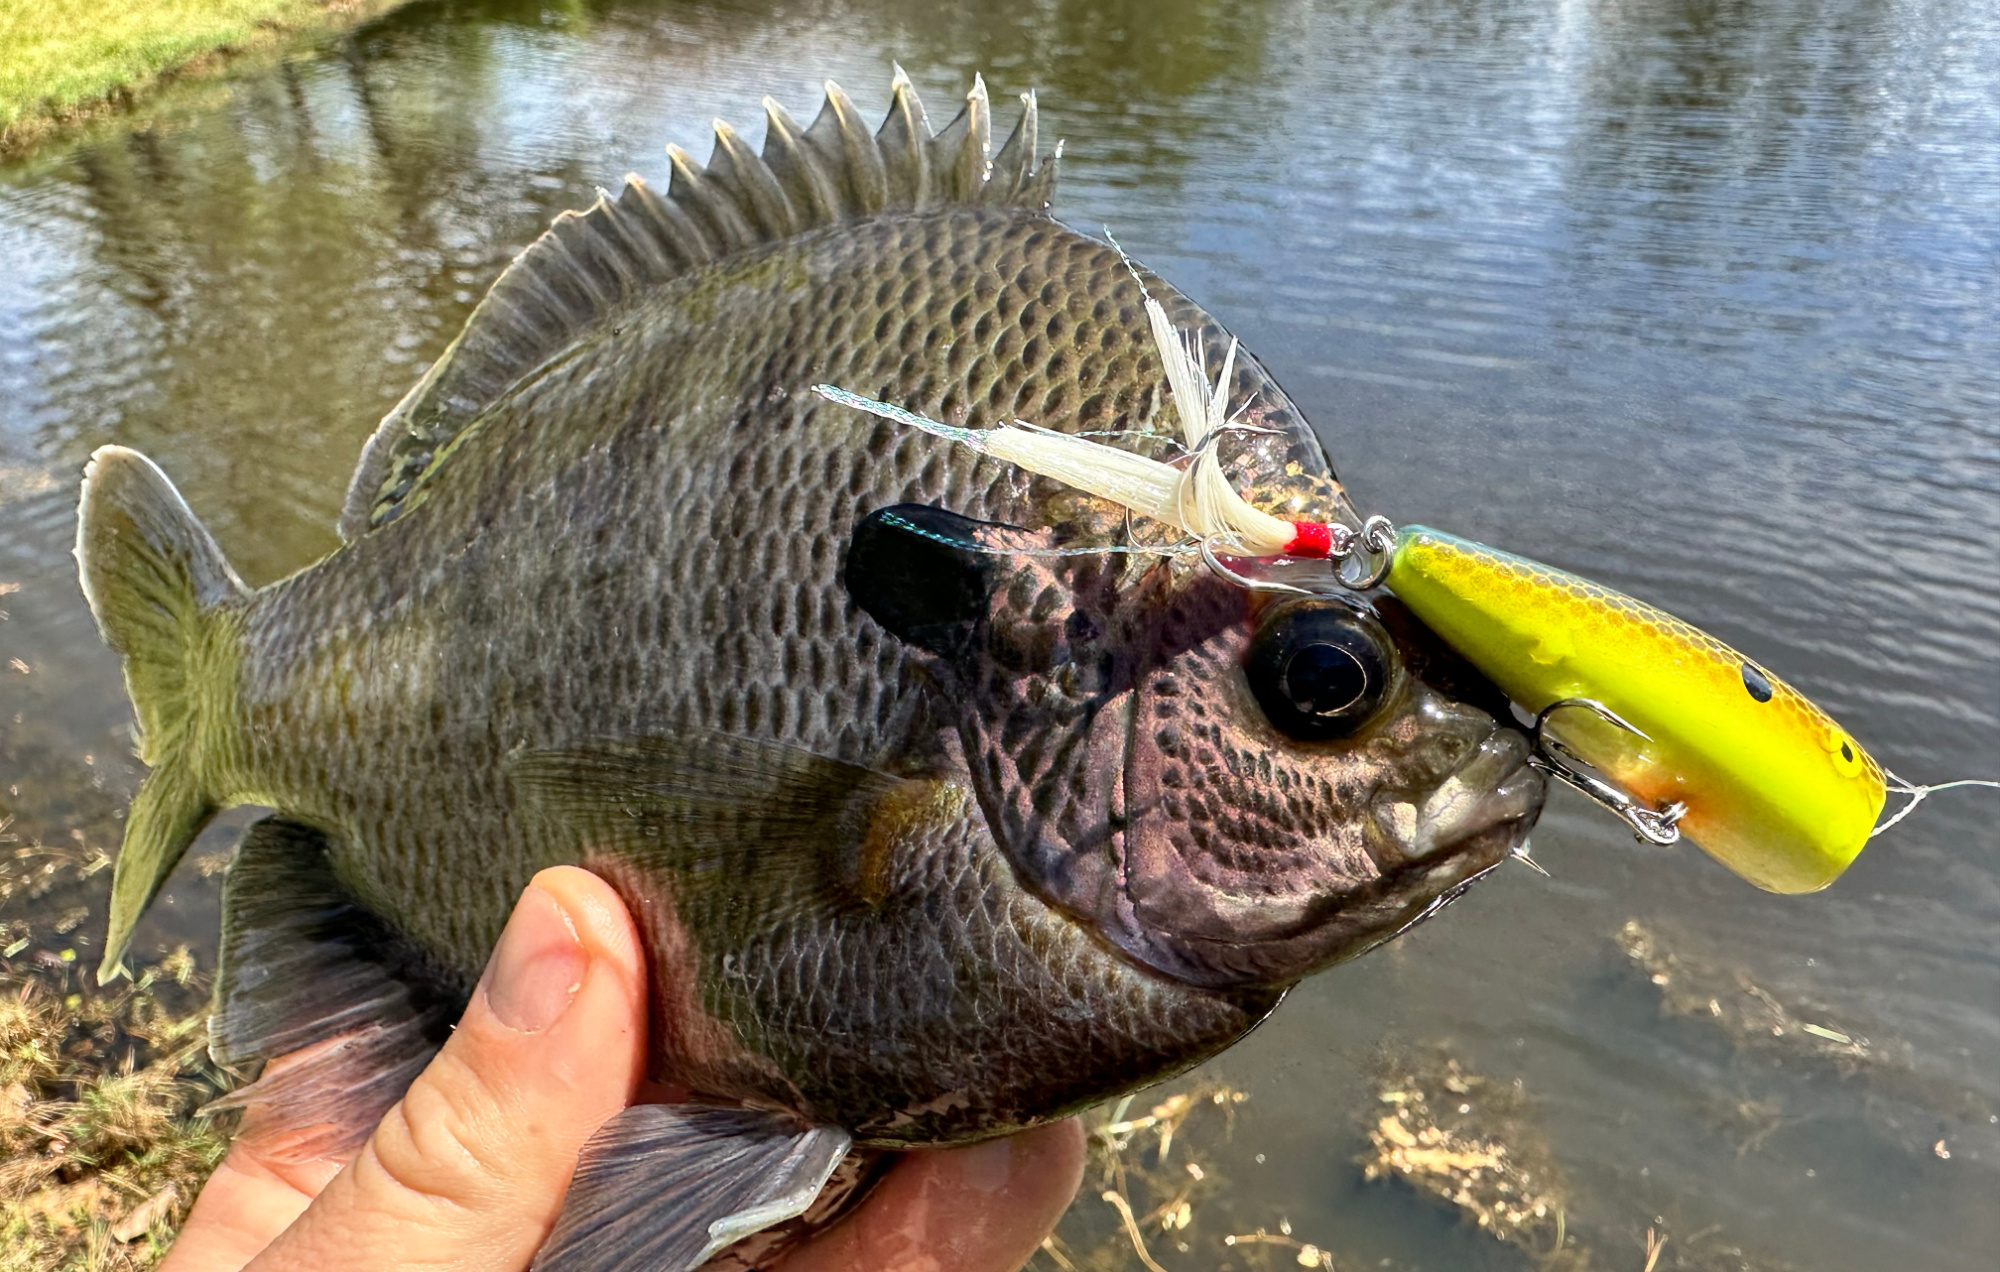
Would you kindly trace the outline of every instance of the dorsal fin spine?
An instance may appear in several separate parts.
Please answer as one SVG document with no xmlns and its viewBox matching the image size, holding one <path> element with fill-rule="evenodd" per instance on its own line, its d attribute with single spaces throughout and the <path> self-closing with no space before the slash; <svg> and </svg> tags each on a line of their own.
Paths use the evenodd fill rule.
<svg viewBox="0 0 2000 1272">
<path fill-rule="evenodd" d="M 775 101 L 764 99 L 768 123 L 761 155 L 718 120 L 714 150 L 705 168 L 677 146 L 668 146 L 671 175 L 664 198 L 632 175 L 616 199 L 603 193 L 587 210 L 564 213 L 503 272 L 445 354 L 382 421 L 365 449 L 343 507 L 339 528 L 349 540 L 397 516 L 434 466 L 446 464 L 451 441 L 506 392 L 605 317 L 647 290 L 738 251 L 853 218 L 953 204 L 1046 211 L 1055 173 L 1055 154 L 1043 161 L 1036 155 L 1037 111 L 1034 93 L 1022 94 L 1023 114 L 997 155 L 992 152 L 990 99 L 983 78 L 975 78 L 963 109 L 941 133 L 933 134 L 916 87 L 898 66 L 886 119 L 872 132 L 839 85 L 827 80 L 824 101 L 811 126 L 802 131 Z"/>
<path fill-rule="evenodd" d="M 788 192 L 795 204 L 805 204 L 812 224 L 825 224 L 840 219 L 844 210 L 839 192 L 826 172 L 812 146 L 808 144 L 793 120 L 778 102 L 767 95 L 763 100 L 767 123 L 764 157 L 774 176 Z"/>
<path fill-rule="evenodd" d="M 990 142 L 990 104 L 982 76 L 977 75 L 964 108 L 929 144 L 939 162 L 935 165 L 950 198 L 961 202 L 976 202 L 986 180 Z"/>
<path fill-rule="evenodd" d="M 892 203 L 917 208 L 928 206 L 930 202 L 929 153 L 925 142 L 930 132 L 927 118 L 913 84 L 899 65 L 895 69 L 891 107 L 875 137 L 882 154 Z"/>
<path fill-rule="evenodd" d="M 1035 93 L 1031 90 L 1020 94 L 1023 110 L 1012 132 L 993 159 L 991 177 L 986 195 L 989 201 L 1001 204 L 1010 203 L 1031 177 L 1036 157 L 1037 105 Z"/>
<path fill-rule="evenodd" d="M 789 198 L 763 159 L 749 150 L 735 131 L 724 121 L 717 119 L 712 122 L 716 140 L 708 165 L 709 172 L 716 183 L 736 194 L 738 204 L 749 209 L 754 223 L 762 232 L 761 237 L 773 240 L 789 237 L 799 232 L 801 224 Z"/>
<path fill-rule="evenodd" d="M 566 211 L 555 219 L 552 228 L 575 267 L 568 275 L 586 295 L 585 312 L 595 311 L 615 301 L 624 289 L 627 272 L 615 252 L 610 250 L 600 223 L 585 220 L 589 214 Z"/>
<path fill-rule="evenodd" d="M 676 272 L 697 267 L 713 259 L 715 252 L 691 217 L 678 205 L 662 199 L 636 174 L 627 174 L 626 187 L 620 198 L 621 203 L 630 200 L 639 211 L 655 224 L 659 244 L 674 255 Z"/>
<path fill-rule="evenodd" d="M 623 248 L 642 264 L 641 274 L 647 277 L 666 277 L 678 263 L 658 237 L 647 232 L 646 213 L 635 204 L 628 204 L 621 198 L 615 198 L 607 191 L 599 187 L 597 203 L 593 205 L 592 212 L 602 216 L 606 225 L 615 230 Z"/>
<path fill-rule="evenodd" d="M 845 173 L 850 207 L 855 215 L 871 215 L 884 209 L 888 202 L 888 185 L 883 159 L 872 133 L 851 101 L 833 80 L 825 81 L 825 97 L 821 112 L 807 131 L 806 138 L 831 157 L 837 171 Z"/>
<path fill-rule="evenodd" d="M 756 229 L 734 202 L 716 188 L 716 184 L 686 150 L 671 144 L 667 149 L 671 165 L 669 199 L 687 207 L 692 215 L 707 229 L 709 240 L 719 248 L 717 255 L 725 255 L 760 241 Z"/>
<path fill-rule="evenodd" d="M 604 294 L 583 261 L 578 260 L 569 240 L 580 218 L 573 212 L 565 212 L 556 219 L 547 235 L 552 260 L 560 267 L 537 272 L 537 288 L 572 321 L 580 321 L 600 306 Z"/>
</svg>

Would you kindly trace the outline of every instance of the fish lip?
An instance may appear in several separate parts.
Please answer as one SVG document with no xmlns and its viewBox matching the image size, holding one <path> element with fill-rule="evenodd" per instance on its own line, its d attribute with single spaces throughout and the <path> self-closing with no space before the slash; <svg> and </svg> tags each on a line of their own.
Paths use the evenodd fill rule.
<svg viewBox="0 0 2000 1272">
<path fill-rule="evenodd" d="M 1412 802 L 1401 793 L 1379 792 L 1372 803 L 1369 845 L 1385 873 L 1412 866 L 1431 865 L 1469 848 L 1474 856 L 1499 858 L 1522 842 L 1538 817 L 1546 795 L 1546 778 L 1530 763 L 1531 747 L 1528 738 L 1516 729 L 1496 724 L 1473 748 L 1470 753 L 1427 794 Z"/>
</svg>

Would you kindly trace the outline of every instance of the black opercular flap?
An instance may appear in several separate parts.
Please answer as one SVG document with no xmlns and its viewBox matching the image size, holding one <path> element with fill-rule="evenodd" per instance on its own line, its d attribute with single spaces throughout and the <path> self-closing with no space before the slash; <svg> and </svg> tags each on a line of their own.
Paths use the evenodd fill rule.
<svg viewBox="0 0 2000 1272">
<path fill-rule="evenodd" d="M 983 532 L 1004 528 L 928 505 L 902 504 L 874 511 L 856 525 L 844 568 L 843 582 L 856 603 L 883 627 L 904 642 L 948 658 L 963 652 L 979 619 L 985 615 L 996 575 L 996 553 L 983 545 Z"/>
</svg>

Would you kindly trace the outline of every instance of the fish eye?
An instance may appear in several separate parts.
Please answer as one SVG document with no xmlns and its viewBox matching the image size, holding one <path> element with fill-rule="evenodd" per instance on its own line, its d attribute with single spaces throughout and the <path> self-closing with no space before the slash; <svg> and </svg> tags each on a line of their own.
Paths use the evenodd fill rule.
<svg viewBox="0 0 2000 1272">
<path fill-rule="evenodd" d="M 1298 740 L 1325 740 L 1348 735 L 1372 717 L 1384 698 L 1391 679 L 1392 658 L 1386 636 L 1365 616 L 1341 606 L 1299 604 L 1278 609 L 1261 625 L 1244 663 L 1249 686 L 1268 719 L 1283 733 Z"/>
</svg>

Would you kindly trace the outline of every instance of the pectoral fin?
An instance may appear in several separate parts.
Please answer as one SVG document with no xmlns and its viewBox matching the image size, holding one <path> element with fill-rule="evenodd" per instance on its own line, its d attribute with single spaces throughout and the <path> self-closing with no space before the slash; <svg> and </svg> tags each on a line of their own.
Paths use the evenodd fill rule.
<svg viewBox="0 0 2000 1272">
<path fill-rule="evenodd" d="M 613 1117 L 586 1143 L 555 1228 L 532 1265 L 537 1272 L 690 1272 L 736 1241 L 807 1212 L 850 1147 L 850 1136 L 838 1128 L 807 1125 L 788 1115 L 760 1110 L 685 1104 L 636 1106 Z"/>
<path fill-rule="evenodd" d="M 700 730 L 684 730 L 671 735 L 599 740 L 572 749 L 526 752 L 509 762 L 508 773 L 517 795 L 541 822 L 543 835 L 574 843 L 585 856 L 602 853 L 677 873 L 687 896 L 702 890 L 727 908 L 755 896 L 766 919 L 790 905 L 875 905 L 886 896 L 898 846 L 960 816 L 967 796 L 957 784 L 941 780 L 900 778 L 781 744 Z"/>
</svg>

